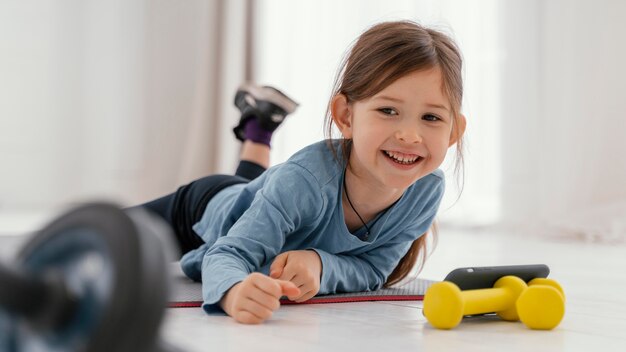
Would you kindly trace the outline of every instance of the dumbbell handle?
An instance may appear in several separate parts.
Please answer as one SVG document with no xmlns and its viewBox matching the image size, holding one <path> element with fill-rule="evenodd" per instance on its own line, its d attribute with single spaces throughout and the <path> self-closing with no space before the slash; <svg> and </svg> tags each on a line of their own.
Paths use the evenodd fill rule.
<svg viewBox="0 0 626 352">
<path fill-rule="evenodd" d="M 7 267 L 0 265 L 0 301 L 0 307 L 9 312 L 17 315 L 29 317 L 37 314 L 40 310 L 45 301 L 47 287 L 43 281 L 26 277 Z"/>
<path fill-rule="evenodd" d="M 516 297 L 513 296 L 513 292 L 509 289 L 503 288 L 489 288 L 487 289 L 479 289 L 463 291 L 461 293 L 465 303 L 464 314 L 467 315 L 472 315 L 483 314 L 486 312 L 496 312 L 508 309 L 511 303 L 515 301 Z"/>
<path fill-rule="evenodd" d="M 0 264 L 0 309 L 8 312 L 11 314 L 25 318 L 32 322 L 35 326 L 39 324 L 44 324 L 48 326 L 53 326 L 64 323 L 67 318 L 74 307 L 74 301 L 61 282 L 28 276 Z"/>
</svg>

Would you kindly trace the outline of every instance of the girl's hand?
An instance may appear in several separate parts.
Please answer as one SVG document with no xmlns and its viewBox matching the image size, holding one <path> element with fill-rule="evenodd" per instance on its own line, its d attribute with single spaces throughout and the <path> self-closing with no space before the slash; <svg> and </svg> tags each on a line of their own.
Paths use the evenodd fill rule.
<svg viewBox="0 0 626 352">
<path fill-rule="evenodd" d="M 300 289 L 301 294 L 294 296 L 288 296 L 289 299 L 296 302 L 303 302 L 313 297 L 319 292 L 320 286 L 322 263 L 318 254 L 312 250 L 297 250 L 282 253 L 276 257 L 270 268 L 270 277 L 277 279 L 289 281 L 295 284 Z"/>
<path fill-rule="evenodd" d="M 241 282 L 234 285 L 226 294 L 220 302 L 222 309 L 239 323 L 250 324 L 258 324 L 271 317 L 274 311 L 280 307 L 279 299 L 283 296 L 300 296 L 300 291 L 293 283 L 286 281 L 274 279 L 259 273 L 252 273 Z"/>
</svg>

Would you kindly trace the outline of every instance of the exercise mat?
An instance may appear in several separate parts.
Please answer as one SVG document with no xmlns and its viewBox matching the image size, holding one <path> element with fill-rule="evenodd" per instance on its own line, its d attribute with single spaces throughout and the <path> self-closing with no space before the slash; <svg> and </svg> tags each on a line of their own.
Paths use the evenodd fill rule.
<svg viewBox="0 0 626 352">
<path fill-rule="evenodd" d="M 415 279 L 401 286 L 365 292 L 346 293 L 327 295 L 318 295 L 302 303 L 298 303 L 285 299 L 281 299 L 281 304 L 285 305 L 296 304 L 311 304 L 334 303 L 358 302 L 369 301 L 412 301 L 423 300 L 423 297 L 428 287 L 437 281 L 421 279 Z M 202 302 L 201 283 L 192 281 L 183 275 L 180 271 L 173 270 L 172 289 L 169 305 L 170 308 L 201 307 Z"/>
</svg>

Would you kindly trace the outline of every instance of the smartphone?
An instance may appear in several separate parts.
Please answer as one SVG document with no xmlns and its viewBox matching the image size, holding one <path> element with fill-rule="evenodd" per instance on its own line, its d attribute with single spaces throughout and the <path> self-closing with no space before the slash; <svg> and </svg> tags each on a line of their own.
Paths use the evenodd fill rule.
<svg viewBox="0 0 626 352">
<path fill-rule="evenodd" d="M 481 267 L 472 267 L 458 268 L 450 272 L 443 281 L 449 281 L 455 284 L 462 290 L 471 290 L 476 289 L 491 288 L 500 277 L 511 275 L 516 276 L 527 282 L 535 278 L 546 278 L 550 271 L 548 266 L 544 264 L 532 264 L 528 265 L 493 266 Z"/>
</svg>

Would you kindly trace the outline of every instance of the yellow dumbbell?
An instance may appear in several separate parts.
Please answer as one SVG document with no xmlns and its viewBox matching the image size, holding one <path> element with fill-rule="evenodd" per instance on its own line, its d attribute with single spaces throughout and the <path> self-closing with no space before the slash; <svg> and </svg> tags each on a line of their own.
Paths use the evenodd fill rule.
<svg viewBox="0 0 626 352">
<path fill-rule="evenodd" d="M 517 310 L 521 321 L 528 327 L 532 329 L 549 330 L 557 326 L 563 318 L 565 311 L 565 296 L 562 287 L 554 280 L 542 278 L 537 278 L 532 280 L 528 283 L 529 287 L 521 294 L 516 303 Z"/>
<path fill-rule="evenodd" d="M 528 289 L 528 285 L 518 277 L 512 276 L 506 276 L 501 278 L 495 283 L 493 288 L 462 291 L 454 284 L 450 282 L 442 282 L 434 284 L 427 290 L 424 300 L 424 314 L 429 322 L 436 328 L 445 329 L 450 329 L 459 324 L 464 316 L 496 312 L 503 320 L 516 321 L 520 319 L 517 302 L 519 297 L 523 295 Z M 524 323 L 531 328 L 540 329 L 552 328 L 556 326 L 562 317 L 562 313 L 558 319 L 554 318 L 565 311 L 557 309 L 551 313 L 554 317 L 549 319 L 540 318 L 547 314 L 545 305 L 552 304 L 559 305 L 559 300 L 557 296 L 561 297 L 560 304 L 564 307 L 564 299 L 558 289 L 554 287 L 557 283 L 550 279 L 555 284 L 547 284 L 541 281 L 535 281 L 532 285 L 536 288 L 528 292 L 518 307 L 523 311 Z"/>
</svg>

